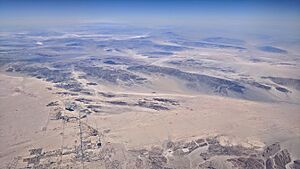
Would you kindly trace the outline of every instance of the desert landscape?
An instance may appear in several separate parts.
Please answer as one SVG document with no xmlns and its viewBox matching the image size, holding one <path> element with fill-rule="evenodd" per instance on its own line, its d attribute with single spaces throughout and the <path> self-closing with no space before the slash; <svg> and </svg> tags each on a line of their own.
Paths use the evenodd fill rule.
<svg viewBox="0 0 300 169">
<path fill-rule="evenodd" d="M 205 37 L 196 40 L 187 36 L 164 29 L 147 29 L 110 24 L 79 26 L 75 28 L 58 31 L 3 31 L 0 35 L 0 160 L 0 168 L 83 168 L 172 169 L 207 168 L 224 169 L 237 168 L 258 169 L 287 168 L 296 169 L 300 167 L 300 103 L 299 48 L 295 45 L 289 45 L 273 39 L 251 39 L 247 40 L 224 37 Z"/>
</svg>

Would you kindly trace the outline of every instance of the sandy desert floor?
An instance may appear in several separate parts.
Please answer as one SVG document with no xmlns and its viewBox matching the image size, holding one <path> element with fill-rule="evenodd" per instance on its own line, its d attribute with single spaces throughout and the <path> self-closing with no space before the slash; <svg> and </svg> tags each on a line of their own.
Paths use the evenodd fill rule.
<svg viewBox="0 0 300 169">
<path fill-rule="evenodd" d="M 123 151 L 143 149 L 150 149 L 154 146 L 160 146 L 169 141 L 186 141 L 200 138 L 217 137 L 227 144 L 238 145 L 249 148 L 262 149 L 267 145 L 279 142 L 282 148 L 286 148 L 294 160 L 300 158 L 300 124 L 300 106 L 296 104 L 278 103 L 267 103 L 233 99 L 218 96 L 198 95 L 187 95 L 162 93 L 158 94 L 154 93 L 118 92 L 119 97 L 127 96 L 122 100 L 130 101 L 140 97 L 166 97 L 178 101 L 178 105 L 167 111 L 162 110 L 158 111 L 142 108 L 132 108 L 131 106 L 117 105 L 109 108 L 110 114 L 102 113 L 90 115 L 82 119 L 77 111 L 66 111 L 62 104 L 74 96 L 56 94 L 64 89 L 53 88 L 52 84 L 39 79 L 8 74 L 0 74 L 0 105 L 1 109 L 0 120 L 0 160 L 1 168 L 15 167 L 20 168 L 30 166 L 25 159 L 33 155 L 28 153 L 29 150 L 42 148 L 43 152 L 67 151 L 80 146 L 85 141 L 89 142 L 91 146 L 95 145 L 105 147 L 109 145 Z M 53 156 L 38 161 L 42 163 L 59 161 L 56 167 L 93 168 L 109 168 L 106 163 L 95 163 L 82 160 L 74 161 L 76 155 L 64 155 L 60 152 Z M 53 120 L 53 115 L 60 110 L 66 116 L 79 116 L 74 120 Z M 89 96 L 83 98 L 94 100 L 95 103 L 101 102 L 101 106 L 105 107 L 104 101 L 112 98 Z M 82 149 L 82 146 L 78 153 L 87 153 L 88 148 Z M 196 168 L 192 163 L 186 168 Z M 48 104 L 55 101 L 54 107 Z M 101 132 L 96 135 L 92 132 Z"/>
</svg>

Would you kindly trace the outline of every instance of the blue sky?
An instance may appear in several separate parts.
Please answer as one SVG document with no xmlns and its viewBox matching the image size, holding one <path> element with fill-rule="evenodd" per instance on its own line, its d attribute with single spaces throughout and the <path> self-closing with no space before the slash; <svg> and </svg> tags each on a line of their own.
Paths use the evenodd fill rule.
<svg viewBox="0 0 300 169">
<path fill-rule="evenodd" d="M 61 24 L 95 22 L 110 22 L 157 26 L 155 25 L 184 25 L 192 27 L 199 27 L 203 26 L 237 28 L 262 27 L 266 29 L 270 28 L 291 29 L 294 31 L 300 29 L 300 1 L 294 0 L 236 0 L 143 0 L 80 0 L 0 0 L 0 23 L 3 25 L 23 25 Z"/>
</svg>

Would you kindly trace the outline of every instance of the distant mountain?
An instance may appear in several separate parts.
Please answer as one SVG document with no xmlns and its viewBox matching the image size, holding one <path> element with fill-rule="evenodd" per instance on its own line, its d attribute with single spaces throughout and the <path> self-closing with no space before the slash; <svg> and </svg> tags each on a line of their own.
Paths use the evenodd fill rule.
<svg viewBox="0 0 300 169">
<path fill-rule="evenodd" d="M 265 52 L 276 53 L 283 54 L 287 53 L 287 51 L 276 47 L 270 46 L 260 46 L 262 47 L 258 47 L 258 49 Z"/>
<path fill-rule="evenodd" d="M 170 31 L 164 31 L 158 30 L 160 31 L 152 31 L 150 34 L 151 37 L 155 39 L 163 39 L 167 41 L 182 41 L 186 40 L 183 36 Z"/>
<path fill-rule="evenodd" d="M 245 43 L 245 41 L 243 40 L 230 38 L 220 37 L 208 37 L 210 38 L 206 38 L 202 40 L 206 42 L 217 43 L 227 44 L 236 45 L 244 45 Z"/>
<path fill-rule="evenodd" d="M 245 50 L 246 48 L 234 45 L 228 45 L 224 44 L 212 43 L 197 41 L 184 41 L 186 42 L 182 42 L 181 45 L 196 47 L 207 48 L 216 48 L 231 49 Z"/>
</svg>

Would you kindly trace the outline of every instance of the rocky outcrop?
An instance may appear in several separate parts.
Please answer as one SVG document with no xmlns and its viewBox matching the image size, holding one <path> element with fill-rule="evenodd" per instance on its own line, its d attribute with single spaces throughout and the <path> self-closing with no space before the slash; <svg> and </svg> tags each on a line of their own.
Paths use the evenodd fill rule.
<svg viewBox="0 0 300 169">
<path fill-rule="evenodd" d="M 161 110 L 169 110 L 169 108 L 167 107 L 154 102 L 150 102 L 142 100 L 139 100 L 141 101 L 137 101 L 139 102 L 134 105 L 138 106 L 151 109 L 158 110 L 158 111 Z"/>
<path fill-rule="evenodd" d="M 265 79 L 269 79 L 273 82 L 279 85 L 291 87 L 297 90 L 300 90 L 300 79 L 289 78 L 281 77 L 274 77 L 268 76 L 270 77 L 261 77 Z"/>
<path fill-rule="evenodd" d="M 264 161 L 262 159 L 252 158 L 241 157 L 239 158 L 235 158 L 226 160 L 232 163 L 234 168 L 239 169 L 264 169 Z"/>
<path fill-rule="evenodd" d="M 283 167 L 281 168 L 285 168 L 286 165 L 291 162 L 291 158 L 289 152 L 285 149 L 281 151 L 276 154 L 274 158 L 275 165 L 279 167 L 277 168 Z"/>
<path fill-rule="evenodd" d="M 275 143 L 273 144 L 272 144 L 266 147 L 263 152 L 262 155 L 263 157 L 268 158 L 271 156 L 275 155 L 275 152 L 276 154 L 279 150 L 280 152 L 281 147 L 280 149 L 280 145 L 279 143 Z"/>
<path fill-rule="evenodd" d="M 49 107 L 58 106 L 59 105 L 58 101 L 54 101 L 52 102 L 51 102 L 45 106 Z"/>
<path fill-rule="evenodd" d="M 65 105 L 65 109 L 69 111 L 75 111 L 78 107 L 78 105 L 74 102 L 66 102 Z"/>
<path fill-rule="evenodd" d="M 123 84 L 127 85 L 131 85 L 143 83 L 146 79 L 125 70 L 118 69 L 110 67 L 90 67 L 92 66 L 86 67 L 82 66 L 78 66 L 77 69 L 85 73 L 87 77 L 94 78 L 98 80 L 102 80 L 110 83 L 117 84 L 123 83 Z"/>
<path fill-rule="evenodd" d="M 282 150 L 277 153 L 272 157 L 271 157 L 266 160 L 266 169 L 285 169 L 287 164 L 291 162 L 291 158 L 289 153 L 288 150 L 284 149 L 285 150 Z"/>
</svg>

